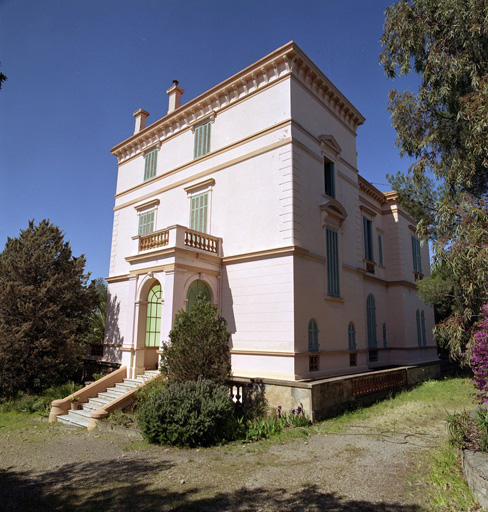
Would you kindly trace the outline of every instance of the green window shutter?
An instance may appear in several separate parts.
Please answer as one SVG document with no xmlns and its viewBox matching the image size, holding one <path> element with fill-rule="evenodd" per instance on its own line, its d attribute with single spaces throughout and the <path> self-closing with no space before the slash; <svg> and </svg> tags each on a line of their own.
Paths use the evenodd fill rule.
<svg viewBox="0 0 488 512">
<path fill-rule="evenodd" d="M 367 299 L 367 330 L 368 346 L 371 350 L 377 347 L 376 329 L 376 324 L 375 303 L 373 295 L 369 295 Z"/>
<path fill-rule="evenodd" d="M 416 316 L 417 334 L 418 347 L 422 346 L 422 337 L 421 326 L 420 313 L 418 309 L 416 312 Z"/>
<path fill-rule="evenodd" d="M 334 163 L 324 160 L 324 170 L 325 192 L 326 194 L 334 198 L 335 196 L 335 184 L 334 167 Z"/>
<path fill-rule="evenodd" d="M 327 258 L 327 291 L 328 295 L 338 297 L 340 296 L 339 275 L 339 266 L 338 243 L 338 235 L 336 231 L 326 227 Z"/>
<path fill-rule="evenodd" d="M 372 222 L 365 217 L 363 217 L 364 244 L 365 246 L 365 259 L 369 261 L 374 261 L 373 250 L 372 227 Z"/>
<path fill-rule="evenodd" d="M 191 229 L 205 233 L 207 233 L 208 204 L 208 193 L 205 193 L 191 198 L 190 226 L 190 230 Z"/>
<path fill-rule="evenodd" d="M 145 235 L 150 233 L 154 231 L 154 223 L 155 211 L 153 210 L 139 215 L 139 219 L 138 234 L 141 235 Z"/>
<path fill-rule="evenodd" d="M 356 348 L 356 333 L 355 328 L 352 322 L 350 322 L 348 328 L 348 349 L 352 351 L 357 349 Z"/>
<path fill-rule="evenodd" d="M 383 248 L 382 235 L 378 235 L 378 249 L 379 255 L 378 253 L 379 260 L 379 264 L 382 265 L 383 265 Z"/>
<path fill-rule="evenodd" d="M 421 251 L 420 242 L 416 237 L 412 236 L 411 238 L 412 242 L 412 248 L 413 268 L 416 273 L 417 272 L 422 273 Z"/>
<path fill-rule="evenodd" d="M 318 328 L 316 323 L 313 319 L 309 321 L 308 330 L 308 346 L 309 352 L 317 352 L 319 348 L 318 341 Z"/>
<path fill-rule="evenodd" d="M 384 348 L 387 348 L 387 334 L 386 323 L 383 323 L 382 330 L 383 340 L 383 344 Z"/>
<path fill-rule="evenodd" d="M 210 152 L 211 123 L 210 121 L 195 128 L 194 141 L 194 158 L 197 158 L 206 154 Z"/>
<path fill-rule="evenodd" d="M 421 323 L 422 341 L 422 345 L 425 346 L 426 346 L 427 342 L 426 340 L 426 336 L 425 317 L 424 312 L 422 309 L 421 316 Z"/>
<path fill-rule="evenodd" d="M 159 152 L 155 149 L 150 151 L 145 154 L 145 161 L 144 178 L 144 182 L 152 178 L 156 175 L 157 161 L 157 153 Z"/>
</svg>

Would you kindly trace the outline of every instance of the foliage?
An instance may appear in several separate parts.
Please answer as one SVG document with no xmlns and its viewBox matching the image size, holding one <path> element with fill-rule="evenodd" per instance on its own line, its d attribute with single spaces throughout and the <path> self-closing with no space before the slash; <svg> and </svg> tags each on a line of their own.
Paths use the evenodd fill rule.
<svg viewBox="0 0 488 512">
<path fill-rule="evenodd" d="M 97 299 L 96 307 L 90 317 L 90 328 L 87 334 L 87 343 L 103 343 L 105 336 L 105 330 L 107 307 L 107 284 L 103 278 L 99 278 L 93 281 L 93 285 L 96 291 Z"/>
<path fill-rule="evenodd" d="M 267 401 L 265 395 L 265 386 L 263 382 L 255 379 L 251 379 L 251 384 L 243 389 L 243 395 L 239 403 L 236 403 L 236 412 L 235 410 L 236 417 L 240 418 L 244 424 L 250 421 L 266 416 L 268 408 Z"/>
<path fill-rule="evenodd" d="M 452 446 L 461 449 L 466 449 L 478 451 L 488 452 L 488 410 L 480 408 L 473 417 L 466 411 L 459 413 L 448 414 L 446 420 L 448 425 L 449 435 L 449 441 Z"/>
<path fill-rule="evenodd" d="M 95 291 L 93 286 L 88 286 L 88 275 L 84 274 L 85 260 L 83 256 L 73 257 L 69 243 L 65 242 L 62 230 L 43 219 L 37 226 L 31 220 L 27 229 L 21 232 L 18 238 L 8 238 L 4 251 L 0 255 L 0 395 L 15 396 L 19 390 L 30 393 L 38 393 L 44 389 L 65 382 L 77 371 L 85 355 L 85 337 L 89 327 L 88 320 L 95 304 Z"/>
<path fill-rule="evenodd" d="M 276 415 L 259 417 L 251 421 L 247 421 L 245 428 L 245 440 L 248 442 L 253 442 L 268 438 L 279 434 L 287 427 L 304 427 L 310 425 L 310 422 L 304 413 L 301 405 L 287 413 L 283 412 L 281 406 L 277 407 Z"/>
<path fill-rule="evenodd" d="M 175 382 L 161 389 L 159 393 L 143 404 L 138 413 L 138 419 L 141 432 L 145 439 L 152 443 L 185 446 L 189 447 L 214 445 L 234 437 L 237 425 L 233 415 L 234 405 L 226 387 L 207 380 L 202 379 L 197 381 Z"/>
<path fill-rule="evenodd" d="M 0 91 L 2 87 L 2 86 L 5 81 L 7 81 L 7 76 L 4 74 L 0 72 Z"/>
<path fill-rule="evenodd" d="M 478 325 L 474 337 L 474 343 L 471 349 L 471 365 L 474 376 L 474 382 L 479 392 L 477 396 L 480 403 L 488 403 L 488 303 L 482 307 L 482 314 L 483 318 Z"/>
<path fill-rule="evenodd" d="M 208 379 L 223 385 L 229 378 L 231 368 L 228 342 L 230 334 L 227 329 L 227 322 L 220 314 L 215 306 L 201 294 L 193 305 L 189 313 L 181 310 L 176 314 L 173 328 L 169 334 L 169 343 L 163 345 L 161 360 L 161 370 L 169 382 L 195 381 L 199 379 Z"/>
<path fill-rule="evenodd" d="M 488 3 L 484 0 L 410 0 L 402 0 L 387 8 L 382 44 L 384 48 L 380 58 L 388 77 L 393 78 L 397 74 L 417 73 L 420 79 L 418 93 L 390 91 L 390 109 L 401 153 L 416 160 L 407 175 L 388 176 L 399 193 L 400 202 L 419 220 L 418 229 L 423 238 L 433 240 L 435 263 L 450 275 L 454 292 L 459 296 L 459 303 L 454 305 L 452 314 L 436 328 L 436 338 L 450 349 L 453 356 L 460 356 L 469 340 L 481 305 L 488 301 L 488 206 L 486 200 L 488 188 L 488 36 L 486 30 L 488 19 Z"/>
</svg>

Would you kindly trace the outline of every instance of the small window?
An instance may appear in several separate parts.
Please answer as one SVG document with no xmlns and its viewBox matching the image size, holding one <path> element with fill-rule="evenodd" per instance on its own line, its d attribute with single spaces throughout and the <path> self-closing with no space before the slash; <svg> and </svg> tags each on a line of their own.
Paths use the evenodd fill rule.
<svg viewBox="0 0 488 512">
<path fill-rule="evenodd" d="M 378 253 L 379 264 L 382 265 L 384 264 L 383 255 L 383 244 L 382 235 L 378 234 Z"/>
<path fill-rule="evenodd" d="M 155 210 L 152 210 L 139 214 L 139 218 L 138 235 L 145 235 L 153 232 L 154 228 Z"/>
<path fill-rule="evenodd" d="M 308 348 L 309 352 L 316 352 L 319 350 L 318 335 L 319 331 L 316 323 L 313 319 L 309 321 L 308 330 Z"/>
<path fill-rule="evenodd" d="M 364 255 L 366 260 L 373 262 L 374 260 L 373 246 L 372 225 L 372 221 L 365 217 L 363 217 L 364 244 Z"/>
<path fill-rule="evenodd" d="M 427 345 L 426 336 L 425 317 L 424 312 L 422 309 L 421 316 L 421 325 L 422 339 L 422 343 L 424 347 Z"/>
<path fill-rule="evenodd" d="M 309 370 L 310 372 L 319 370 L 319 356 L 317 355 L 312 355 L 310 356 L 309 357 Z"/>
<path fill-rule="evenodd" d="M 386 348 L 387 348 L 387 332 L 386 323 L 383 323 L 382 329 L 383 341 L 383 347 Z"/>
<path fill-rule="evenodd" d="M 335 198 L 335 184 L 334 167 L 334 163 L 330 162 L 331 161 L 324 160 L 324 170 L 325 190 L 325 194 L 329 195 L 330 197 Z"/>
<path fill-rule="evenodd" d="M 422 345 L 422 333 L 421 326 L 420 313 L 418 309 L 416 312 L 416 318 L 417 332 L 417 336 L 418 346 L 421 347 Z"/>
<path fill-rule="evenodd" d="M 378 350 L 369 350 L 369 362 L 377 362 L 378 360 Z"/>
<path fill-rule="evenodd" d="M 194 145 L 194 158 L 198 158 L 210 152 L 211 121 L 205 123 L 200 125 L 195 128 Z"/>
<path fill-rule="evenodd" d="M 208 204 L 208 193 L 204 193 L 196 196 L 191 197 L 190 225 L 190 229 L 204 233 L 207 233 Z"/>
<path fill-rule="evenodd" d="M 329 296 L 340 297 L 339 276 L 339 268 L 338 245 L 338 235 L 336 231 L 326 227 L 327 256 L 327 292 Z"/>
<path fill-rule="evenodd" d="M 349 361 L 350 367 L 354 367 L 357 366 L 357 353 L 350 353 L 349 356 Z"/>
<path fill-rule="evenodd" d="M 413 268 L 414 272 L 416 272 L 420 274 L 422 273 L 422 266 L 421 255 L 420 242 L 417 237 L 413 236 L 411 237 L 412 245 Z"/>
<path fill-rule="evenodd" d="M 145 161 L 144 176 L 144 182 L 156 176 L 157 160 L 157 156 L 158 150 L 154 149 L 144 154 Z"/>
<path fill-rule="evenodd" d="M 348 327 L 348 348 L 351 352 L 352 351 L 356 350 L 356 333 L 354 325 L 351 321 Z"/>
</svg>

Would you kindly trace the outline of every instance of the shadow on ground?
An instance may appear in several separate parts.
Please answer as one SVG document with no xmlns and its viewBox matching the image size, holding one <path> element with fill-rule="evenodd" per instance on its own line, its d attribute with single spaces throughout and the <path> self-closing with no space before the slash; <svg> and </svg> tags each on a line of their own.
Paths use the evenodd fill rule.
<svg viewBox="0 0 488 512">
<path fill-rule="evenodd" d="M 315 485 L 306 486 L 298 492 L 290 493 L 283 489 L 243 489 L 215 494 L 212 489 L 182 487 L 176 492 L 164 488 L 165 475 L 173 466 L 170 462 L 151 460 L 127 460 L 115 459 L 98 463 L 76 463 L 62 466 L 54 470 L 36 474 L 27 472 L 0 469 L 0 511 L 34 511 L 38 512 L 51 511 L 103 512 L 146 511 L 244 511 L 248 512 L 269 511 L 292 512 L 311 511 L 346 512 L 426 512 L 421 507 L 388 503 L 381 504 L 348 500 L 336 494 L 323 492 Z"/>
</svg>

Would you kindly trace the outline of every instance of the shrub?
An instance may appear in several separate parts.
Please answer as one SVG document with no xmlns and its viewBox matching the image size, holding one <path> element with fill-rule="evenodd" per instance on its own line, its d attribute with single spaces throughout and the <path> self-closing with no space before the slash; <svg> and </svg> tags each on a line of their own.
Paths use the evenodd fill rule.
<svg viewBox="0 0 488 512">
<path fill-rule="evenodd" d="M 201 294 L 193 305 L 189 313 L 180 310 L 176 315 L 173 329 L 169 332 L 169 342 L 162 347 L 161 369 L 169 382 L 197 381 L 199 379 L 208 379 L 223 385 L 229 378 L 231 368 L 228 342 L 230 334 L 227 329 L 227 322 L 219 313 L 216 307 Z"/>
<path fill-rule="evenodd" d="M 189 381 L 181 383 L 173 383 L 164 388 L 141 406 L 138 414 L 138 421 L 143 437 L 151 443 L 186 446 L 191 447 L 212 445 L 233 438 L 236 432 L 237 424 L 234 418 L 234 405 L 226 387 L 207 380 L 202 379 L 197 381 Z"/>
<path fill-rule="evenodd" d="M 471 365 L 474 375 L 474 383 L 479 391 L 477 397 L 480 403 L 488 403 L 488 303 L 481 310 L 482 319 L 479 323 L 476 331 L 474 335 L 474 344 L 471 350 Z"/>
<path fill-rule="evenodd" d="M 488 411 L 485 409 L 479 409 L 473 417 L 466 411 L 447 415 L 447 421 L 449 433 L 449 441 L 451 445 L 457 448 L 488 452 Z"/>
</svg>

